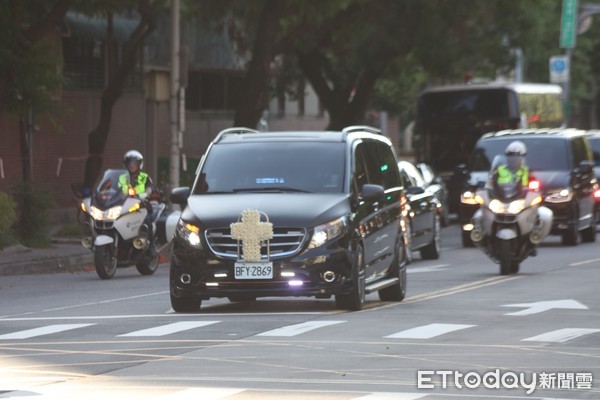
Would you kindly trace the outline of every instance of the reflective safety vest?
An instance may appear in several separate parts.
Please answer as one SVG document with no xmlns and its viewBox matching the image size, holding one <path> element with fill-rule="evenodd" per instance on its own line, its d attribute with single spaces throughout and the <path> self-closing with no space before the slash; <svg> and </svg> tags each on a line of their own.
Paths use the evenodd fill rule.
<svg viewBox="0 0 600 400">
<path fill-rule="evenodd" d="M 127 194 L 130 187 L 134 188 L 137 194 L 146 193 L 146 184 L 149 179 L 149 175 L 142 171 L 138 171 L 137 178 L 136 182 L 130 182 L 130 174 L 126 173 L 119 176 L 119 185 L 125 194 Z"/>
<path fill-rule="evenodd" d="M 522 166 L 514 173 L 508 169 L 505 165 L 502 165 L 497 168 L 498 177 L 497 178 L 497 183 L 500 184 L 516 183 L 520 181 L 522 186 L 527 186 L 529 182 L 529 172 L 528 167 Z"/>
</svg>

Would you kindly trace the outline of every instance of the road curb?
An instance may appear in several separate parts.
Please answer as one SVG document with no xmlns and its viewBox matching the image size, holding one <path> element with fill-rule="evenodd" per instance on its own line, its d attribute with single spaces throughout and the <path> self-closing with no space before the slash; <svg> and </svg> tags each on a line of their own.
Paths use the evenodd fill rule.
<svg viewBox="0 0 600 400">
<path fill-rule="evenodd" d="M 93 269 L 93 254 L 87 255 L 75 255 L 47 258 L 38 259 L 20 260 L 12 262 L 0 264 L 0 275 L 17 275 L 32 274 L 47 273 L 70 272 L 78 272 L 88 270 L 91 266 Z"/>
</svg>

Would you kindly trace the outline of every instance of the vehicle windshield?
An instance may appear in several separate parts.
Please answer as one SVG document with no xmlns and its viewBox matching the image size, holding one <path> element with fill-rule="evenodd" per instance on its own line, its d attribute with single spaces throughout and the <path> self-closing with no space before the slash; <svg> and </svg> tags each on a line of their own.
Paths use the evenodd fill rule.
<svg viewBox="0 0 600 400">
<path fill-rule="evenodd" d="M 565 140 L 558 137 L 554 138 L 550 137 L 519 137 L 520 141 L 524 142 L 527 148 L 527 154 L 525 158 L 525 163 L 532 172 L 539 171 L 564 171 L 569 170 L 569 157 L 567 145 Z M 478 143 L 471 157 L 469 168 L 472 171 L 489 171 L 495 156 L 503 154 L 506 148 L 516 138 L 512 137 L 482 140 Z"/>
<path fill-rule="evenodd" d="M 276 142 L 255 142 L 228 144 L 218 144 L 213 146 L 203 166 L 194 188 L 194 193 L 224 193 L 258 191 L 304 192 L 325 193 L 341 193 L 344 187 L 345 145 L 340 142 L 319 142 L 317 146 L 312 142 L 278 141 Z"/>
<path fill-rule="evenodd" d="M 113 169 L 107 169 L 99 180 L 93 191 L 91 204 L 101 209 L 107 209 L 123 202 L 127 195 L 119 186 L 119 177 L 123 174 L 127 174 L 128 170 L 122 169 L 115 170 Z"/>
</svg>

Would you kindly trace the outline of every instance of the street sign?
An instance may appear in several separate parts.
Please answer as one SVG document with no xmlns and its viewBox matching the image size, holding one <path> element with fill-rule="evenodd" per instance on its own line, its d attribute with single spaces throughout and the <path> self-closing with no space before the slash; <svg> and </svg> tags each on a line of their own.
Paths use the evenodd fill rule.
<svg viewBox="0 0 600 400">
<path fill-rule="evenodd" d="M 549 67 L 550 69 L 550 83 L 566 83 L 569 79 L 569 61 L 568 57 L 564 55 L 554 56 L 550 57 Z"/>
<path fill-rule="evenodd" d="M 561 21 L 560 40 L 560 48 L 574 48 L 576 39 L 577 31 L 578 5 L 578 0 L 563 0 Z"/>
</svg>

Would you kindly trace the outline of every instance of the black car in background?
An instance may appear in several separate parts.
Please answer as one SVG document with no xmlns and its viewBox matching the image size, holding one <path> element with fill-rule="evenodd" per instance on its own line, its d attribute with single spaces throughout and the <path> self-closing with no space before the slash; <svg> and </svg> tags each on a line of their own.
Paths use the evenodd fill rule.
<svg viewBox="0 0 600 400">
<path fill-rule="evenodd" d="M 419 251 L 422 259 L 439 259 L 440 251 L 441 217 L 441 204 L 435 195 L 431 192 L 426 190 L 424 180 L 415 165 L 408 161 L 398 161 L 398 168 L 405 186 L 405 190 L 408 201 L 408 208 L 409 224 L 407 228 L 409 232 L 410 242 L 410 247 L 412 251 Z"/>
<path fill-rule="evenodd" d="M 425 163 L 417 163 L 416 166 L 424 180 L 425 184 L 424 189 L 427 191 L 432 193 L 437 198 L 441 205 L 440 215 L 442 227 L 449 225 L 449 205 L 448 200 L 449 192 L 447 187 L 442 178 L 435 173 L 431 166 Z"/>
<path fill-rule="evenodd" d="M 462 193 L 459 211 L 459 219 L 462 230 L 463 246 L 470 246 L 471 218 L 479 206 L 473 197 L 476 189 L 485 185 L 494 157 L 503 154 L 508 144 L 516 140 L 522 141 L 527 147 L 526 163 L 530 171 L 530 179 L 538 180 L 544 200 L 544 205 L 552 210 L 554 215 L 551 234 L 561 235 L 563 244 L 576 246 L 580 234 L 584 242 L 594 242 L 596 234 L 594 191 L 596 187 L 596 179 L 594 175 L 592 152 L 584 131 L 573 129 L 540 129 L 520 130 L 507 130 L 486 134 L 479 139 L 471 156 L 468 172 L 468 182 Z"/>
<path fill-rule="evenodd" d="M 178 312 L 199 310 L 202 301 L 214 297 L 225 297 L 232 301 L 254 301 L 257 297 L 278 296 L 313 296 L 321 299 L 335 296 L 336 306 L 341 309 L 360 310 L 364 304 L 365 294 L 377 291 L 382 301 L 402 301 L 406 292 L 406 267 L 408 260 L 408 238 L 406 232 L 406 199 L 392 144 L 381 132 L 372 127 L 354 126 L 338 131 L 284 132 L 260 132 L 246 128 L 231 128 L 218 133 L 200 162 L 193 188 L 174 188 L 170 199 L 184 208 L 173 241 L 170 272 L 170 296 L 173 309 Z"/>
<path fill-rule="evenodd" d="M 594 196 L 596 203 L 596 219 L 597 223 L 600 223 L 600 130 L 594 130 L 592 131 L 588 131 L 587 138 L 592 150 L 594 162 L 594 170 L 597 181 L 597 187 L 594 192 Z"/>
</svg>

